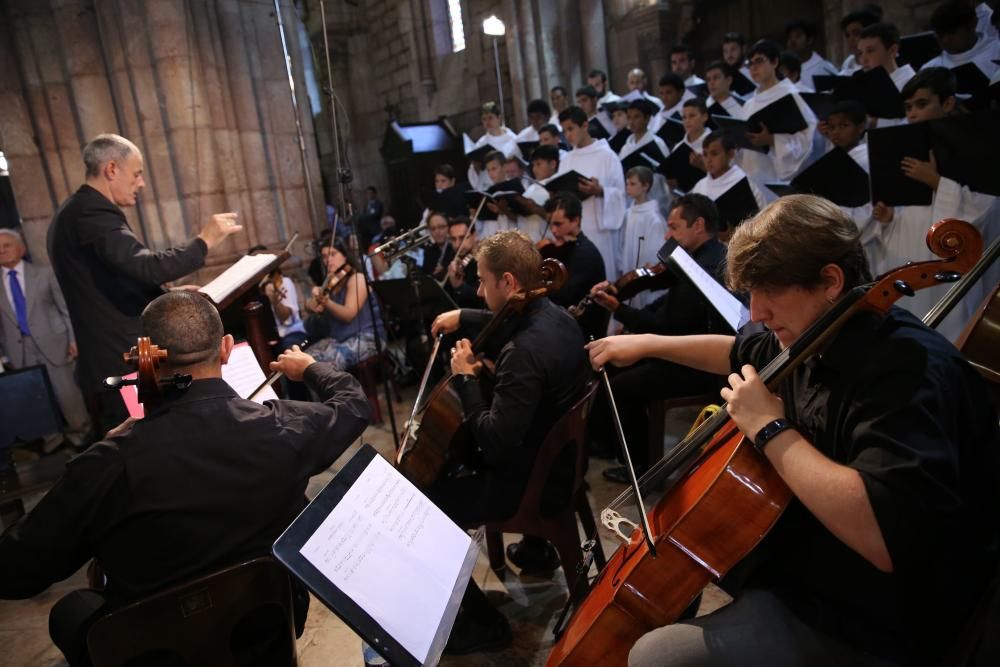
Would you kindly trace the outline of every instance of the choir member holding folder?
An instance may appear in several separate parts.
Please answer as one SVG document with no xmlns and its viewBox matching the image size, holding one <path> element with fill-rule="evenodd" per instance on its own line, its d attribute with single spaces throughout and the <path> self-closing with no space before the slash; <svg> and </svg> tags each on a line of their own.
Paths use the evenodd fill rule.
<svg viewBox="0 0 1000 667">
<path fill-rule="evenodd" d="M 734 69 L 721 60 L 710 63 L 706 68 L 705 73 L 706 84 L 710 97 L 708 112 L 712 115 L 723 115 L 738 118 L 743 118 L 743 101 L 731 93 L 734 74 Z"/>
<path fill-rule="evenodd" d="M 504 126 L 499 106 L 496 102 L 487 102 L 481 108 L 481 121 L 485 132 L 483 136 L 473 144 L 469 145 L 470 142 L 466 136 L 466 156 L 470 162 L 468 173 L 468 181 L 472 189 L 484 189 L 493 184 L 488 178 L 482 162 L 486 155 L 493 151 L 499 151 L 505 156 L 511 155 L 518 150 L 516 134 Z"/>
<path fill-rule="evenodd" d="M 869 150 L 873 212 L 877 225 L 879 243 L 873 270 L 880 273 L 910 261 L 922 261 L 933 258 L 924 241 L 931 224 L 941 219 L 954 217 L 982 225 L 987 220 L 982 216 L 1000 194 L 1000 182 L 991 166 L 995 159 L 996 146 L 1000 144 L 1000 112 L 994 111 L 956 117 L 955 76 L 944 67 L 923 68 L 902 90 L 909 124 L 873 130 L 869 133 Z M 953 341 L 985 295 L 980 282 L 937 329 Z M 943 295 L 947 286 L 918 291 L 915 296 L 902 300 L 899 304 L 922 318 Z M 982 229 L 987 242 L 997 237 L 998 229 Z"/>
<path fill-rule="evenodd" d="M 663 107 L 658 114 L 654 115 L 650 123 L 650 130 L 659 134 L 661 129 L 667 125 L 669 119 L 674 119 L 678 125 L 674 128 L 665 130 L 676 134 L 660 135 L 670 147 L 682 139 L 682 129 L 679 125 L 681 120 L 681 112 L 684 102 L 694 97 L 694 94 L 687 90 L 682 77 L 676 74 L 670 73 L 660 78 L 658 89 L 659 97 Z"/>
<path fill-rule="evenodd" d="M 564 134 L 573 148 L 560 162 L 560 176 L 577 171 L 576 188 L 579 193 L 587 197 L 582 203 L 582 230 L 600 250 L 609 277 L 616 278 L 619 274 L 617 263 L 618 248 L 620 243 L 619 231 L 624 220 L 625 206 L 624 176 L 618 156 L 611 150 L 606 141 L 593 139 L 589 134 L 586 114 L 578 107 L 571 107 L 559 115 Z"/>
<path fill-rule="evenodd" d="M 742 151 L 739 160 L 740 166 L 761 190 L 769 182 L 789 179 L 802 168 L 811 152 L 817 120 L 814 114 L 801 98 L 791 82 L 778 80 L 776 75 L 779 53 L 778 45 L 766 40 L 761 40 L 754 44 L 749 53 L 751 73 L 759 88 L 756 94 L 743 107 L 747 123 L 740 127 L 739 122 L 720 117 L 715 119 L 721 128 L 729 124 L 744 130 L 736 140 L 743 147 L 752 149 Z"/>
<path fill-rule="evenodd" d="M 527 107 L 527 114 L 529 125 L 523 129 L 517 134 L 515 139 L 522 156 L 529 159 L 532 152 L 540 143 L 539 131 L 549 122 L 551 111 L 548 103 L 541 99 L 535 99 L 530 101 Z"/>
<path fill-rule="evenodd" d="M 950 0 L 936 7 L 931 17 L 931 25 L 941 47 L 941 53 L 924 64 L 922 68 L 945 67 L 953 71 L 956 78 L 957 93 L 972 97 L 966 103 L 977 109 L 986 106 L 986 93 L 990 80 L 1000 67 L 1000 42 L 996 37 L 984 34 L 977 29 L 978 21 L 976 11 L 970 3 L 962 0 Z"/>
<path fill-rule="evenodd" d="M 746 173 L 733 163 L 737 146 L 731 136 L 723 131 L 715 131 L 708 135 L 703 142 L 703 160 L 708 174 L 694 185 L 691 193 L 705 195 L 715 202 L 720 214 L 720 230 L 725 233 L 726 239 L 741 222 L 755 214 L 765 205 L 765 200 L 759 189 L 748 179 Z"/>
</svg>

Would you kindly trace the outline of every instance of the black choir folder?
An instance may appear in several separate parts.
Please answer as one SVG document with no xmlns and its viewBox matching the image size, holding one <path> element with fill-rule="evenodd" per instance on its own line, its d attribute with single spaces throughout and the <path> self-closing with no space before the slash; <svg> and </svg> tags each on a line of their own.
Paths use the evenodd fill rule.
<svg viewBox="0 0 1000 667">
<path fill-rule="evenodd" d="M 844 150 L 834 147 L 821 158 L 793 178 L 790 185 L 768 183 L 767 187 L 780 196 L 798 193 L 814 194 L 826 198 L 839 206 L 850 207 L 859 207 L 871 202 L 868 173 Z"/>
<path fill-rule="evenodd" d="M 567 192 L 574 194 L 582 201 L 590 197 L 590 194 L 583 193 L 580 189 L 579 183 L 580 179 L 589 180 L 574 170 L 553 176 L 542 184 L 550 193 Z"/>
<path fill-rule="evenodd" d="M 393 666 L 437 665 L 448 639 L 479 552 L 479 541 L 462 530 L 370 446 L 365 444 L 275 542 L 273 555 L 309 588 L 311 592 Z"/>
<path fill-rule="evenodd" d="M 761 132 L 763 123 L 772 134 L 794 134 L 808 127 L 807 121 L 798 107 L 793 94 L 789 93 L 752 114 L 748 119 L 742 120 L 724 116 L 712 116 L 712 120 L 716 122 L 720 130 L 730 133 L 739 147 L 765 153 L 769 152 L 769 146 L 754 146 L 746 136 L 747 132 Z"/>
</svg>

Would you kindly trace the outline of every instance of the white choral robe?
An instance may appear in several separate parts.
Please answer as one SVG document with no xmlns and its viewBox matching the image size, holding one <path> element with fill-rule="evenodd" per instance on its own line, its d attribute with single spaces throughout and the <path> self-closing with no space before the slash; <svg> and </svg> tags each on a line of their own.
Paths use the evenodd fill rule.
<svg viewBox="0 0 1000 667">
<path fill-rule="evenodd" d="M 477 140 L 473 146 L 473 150 L 482 146 L 488 144 L 507 157 L 519 152 L 517 145 L 517 136 L 509 128 L 501 127 L 502 133 L 498 135 L 485 134 Z M 484 190 L 493 185 L 485 169 L 478 171 L 470 164 L 467 174 L 470 188 L 476 190 Z"/>
<path fill-rule="evenodd" d="M 583 232 L 597 247 L 603 258 L 608 279 L 615 280 L 620 274 L 618 259 L 620 244 L 620 232 L 624 219 L 626 201 L 623 171 L 619 158 L 603 139 L 593 141 L 590 145 L 570 151 L 560 163 L 559 174 L 575 171 L 587 178 L 597 178 L 604 191 L 603 196 L 591 196 L 582 202 L 582 212 L 581 227 Z"/>
<path fill-rule="evenodd" d="M 814 51 L 808 60 L 802 62 L 801 71 L 800 82 L 810 89 L 814 91 L 816 87 L 812 77 L 819 75 L 836 75 L 838 72 L 837 68 Z"/>
<path fill-rule="evenodd" d="M 743 149 L 738 151 L 737 163 L 747 174 L 769 201 L 777 198 L 766 189 L 766 183 L 787 182 L 805 165 L 813 150 L 813 144 L 817 121 L 816 116 L 799 95 L 791 81 L 785 79 L 766 90 L 757 92 L 743 107 L 744 118 L 748 118 L 756 112 L 787 95 L 793 95 L 797 106 L 807 123 L 807 128 L 793 134 L 774 134 L 774 143 L 767 154 Z"/>
<path fill-rule="evenodd" d="M 844 76 L 849 76 L 860 69 L 861 69 L 861 65 L 857 60 L 855 54 L 850 54 L 845 58 L 837 75 Z"/>
<path fill-rule="evenodd" d="M 682 112 L 683 106 L 686 101 L 695 97 L 691 91 L 685 90 L 678 102 L 669 109 L 662 109 L 662 101 L 661 104 L 661 111 L 651 117 L 647 129 L 655 134 L 660 129 L 670 116 L 676 113 L 679 116 L 683 116 Z"/>
<path fill-rule="evenodd" d="M 765 208 L 766 202 L 760 190 L 740 167 L 734 164 L 717 179 L 708 174 L 696 183 L 690 192 L 704 195 L 715 201 L 744 179 L 747 179 L 752 193 L 759 209 Z"/>
<path fill-rule="evenodd" d="M 684 83 L 686 87 L 690 87 L 705 84 L 705 80 L 695 74 L 693 74 L 685 79 Z"/>
<path fill-rule="evenodd" d="M 707 128 L 704 128 L 702 132 L 697 139 L 691 141 L 686 133 L 683 139 L 682 143 L 687 145 L 693 152 L 701 156 L 703 152 L 703 143 L 705 139 L 711 131 Z"/>
<path fill-rule="evenodd" d="M 990 80 L 1000 67 L 995 61 L 1000 59 L 1000 41 L 995 37 L 991 39 L 980 34 L 978 40 L 972 48 L 959 54 L 952 54 L 943 52 L 923 65 L 921 69 L 932 67 L 944 67 L 952 69 L 968 63 L 974 63 Z"/>
<path fill-rule="evenodd" d="M 635 133 L 629 136 L 618 155 L 619 159 L 624 160 L 628 155 L 653 142 L 665 157 L 669 156 L 670 149 L 662 139 L 651 132 L 647 130 L 640 139 L 636 139 Z M 657 202 L 661 214 L 665 217 L 669 214 L 672 197 L 664 175 L 654 169 L 653 184 L 650 190 L 649 197 Z M 649 168 L 653 169 L 651 163 Z M 627 259 L 626 255 L 623 259 Z"/>
<path fill-rule="evenodd" d="M 978 225 L 986 247 L 995 240 L 1000 232 L 1000 215 L 986 215 L 990 209 L 996 209 L 997 197 L 975 192 L 946 177 L 941 177 L 930 206 L 896 206 L 891 222 L 875 224 L 878 241 L 875 261 L 872 266 L 873 273 L 881 274 L 911 261 L 917 262 L 937 259 L 926 246 L 926 236 L 931 224 L 945 218 L 957 218 Z M 901 298 L 897 303 L 921 318 L 941 299 L 950 285 L 942 285 L 932 288 L 920 290 L 914 296 Z M 953 341 L 958 337 L 967 318 L 956 314 L 947 318 L 937 330 Z M 962 312 L 969 314 L 985 297 L 985 289 L 981 280 L 962 301 L 967 304 Z"/>
<path fill-rule="evenodd" d="M 734 95 L 729 95 L 724 100 L 720 101 L 714 98 L 710 98 L 708 102 L 709 106 L 716 103 L 723 107 L 732 118 L 740 119 L 744 118 L 743 105 L 738 101 Z"/>
<path fill-rule="evenodd" d="M 628 210 L 623 232 L 622 274 L 627 273 L 640 267 L 658 262 L 657 252 L 663 244 L 667 229 L 666 221 L 661 213 L 657 201 L 649 199 L 641 204 L 633 204 Z M 641 308 L 656 300 L 665 290 L 651 291 L 647 290 L 636 295 L 628 302 L 632 307 Z"/>
</svg>

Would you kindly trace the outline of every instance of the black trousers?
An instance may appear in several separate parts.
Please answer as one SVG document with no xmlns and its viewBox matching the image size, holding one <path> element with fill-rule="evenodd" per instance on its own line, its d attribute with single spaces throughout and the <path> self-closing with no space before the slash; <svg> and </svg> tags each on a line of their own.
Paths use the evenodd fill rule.
<svg viewBox="0 0 1000 667">
<path fill-rule="evenodd" d="M 644 473 L 655 461 L 649 461 L 649 410 L 654 401 L 713 392 L 720 388 L 722 382 L 717 376 L 659 359 L 647 359 L 629 367 L 609 370 L 611 384 L 631 459 L 638 474 Z M 606 394 L 602 389 L 598 394 L 590 416 L 589 427 L 592 440 L 619 452 L 617 437 Z"/>
</svg>

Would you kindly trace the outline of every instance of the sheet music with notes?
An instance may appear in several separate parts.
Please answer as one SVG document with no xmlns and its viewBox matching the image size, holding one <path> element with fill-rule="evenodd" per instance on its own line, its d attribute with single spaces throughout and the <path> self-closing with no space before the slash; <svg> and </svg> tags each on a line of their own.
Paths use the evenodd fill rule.
<svg viewBox="0 0 1000 667">
<path fill-rule="evenodd" d="M 242 256 L 239 260 L 210 282 L 202 287 L 198 291 L 207 296 L 216 304 L 221 304 L 227 297 L 246 283 L 250 279 L 277 259 L 277 255 L 263 253 L 259 254 Z"/>
<path fill-rule="evenodd" d="M 222 366 L 222 377 L 241 398 L 246 398 L 259 386 L 266 380 L 265 376 L 251 348 L 248 343 L 243 342 L 234 346 L 228 362 Z M 131 417 L 142 418 L 144 414 L 143 406 L 138 401 L 137 387 L 133 385 L 123 386 L 119 391 Z M 253 401 L 262 404 L 267 400 L 279 400 L 272 387 L 268 387 Z M 124 376 L 127 380 L 137 378 L 137 372 Z"/>
<path fill-rule="evenodd" d="M 736 333 L 750 318 L 749 312 L 743 304 L 737 299 L 722 285 L 704 270 L 683 248 L 678 245 L 669 256 L 699 290 Z"/>
<path fill-rule="evenodd" d="M 453 607 L 465 589 L 462 573 L 473 540 L 381 456 L 375 455 L 350 487 L 300 548 L 300 554 L 338 589 L 355 603 L 404 648 L 421 663 L 427 662 L 433 647 L 442 643 L 440 628 L 451 601 Z"/>
</svg>

